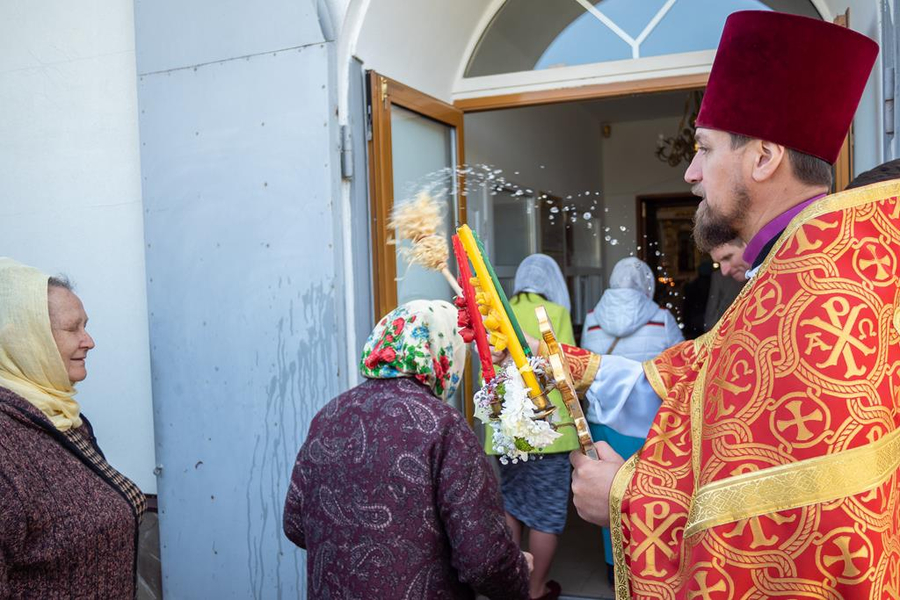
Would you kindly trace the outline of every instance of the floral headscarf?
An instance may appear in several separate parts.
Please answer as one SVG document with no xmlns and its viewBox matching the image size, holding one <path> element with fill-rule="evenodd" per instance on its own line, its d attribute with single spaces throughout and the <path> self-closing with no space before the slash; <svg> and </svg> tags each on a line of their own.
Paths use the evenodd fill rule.
<svg viewBox="0 0 900 600">
<path fill-rule="evenodd" d="M 400 306 L 381 319 L 368 339 L 364 348 L 360 365 L 361 374 L 366 377 L 380 379 L 404 377 L 413 377 L 428 386 L 437 397 L 447 402 L 459 386 L 465 365 L 466 346 L 459 334 L 457 325 L 458 311 L 453 305 L 444 301 L 415 300 Z"/>
</svg>

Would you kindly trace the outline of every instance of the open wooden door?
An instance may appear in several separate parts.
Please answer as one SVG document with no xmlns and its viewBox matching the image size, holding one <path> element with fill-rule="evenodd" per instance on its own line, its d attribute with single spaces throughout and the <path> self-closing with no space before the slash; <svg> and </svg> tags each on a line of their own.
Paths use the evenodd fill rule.
<svg viewBox="0 0 900 600">
<path fill-rule="evenodd" d="M 387 225 L 394 201 L 414 197 L 421 187 L 437 179 L 442 182 L 433 189 L 448 206 L 444 226 L 449 234 L 466 219 L 465 198 L 462 194 L 456 168 L 464 162 L 463 112 L 455 107 L 374 72 L 369 71 L 369 107 L 372 133 L 369 145 L 372 234 L 373 278 L 375 313 L 378 318 L 402 303 L 417 298 L 452 300 L 452 291 L 442 276 L 408 264 L 398 255 L 396 246 L 387 243 L 392 237 Z"/>
<path fill-rule="evenodd" d="M 415 299 L 444 299 L 452 302 L 453 291 L 441 275 L 408 263 L 397 251 L 397 246 L 388 243 L 392 235 L 387 226 L 394 202 L 413 197 L 425 187 L 448 207 L 444 217 L 443 227 L 447 234 L 449 257 L 454 256 L 449 241 L 457 226 L 466 222 L 466 203 L 462 190 L 464 182 L 457 169 L 464 161 L 463 111 L 453 106 L 370 70 L 368 74 L 369 113 L 371 136 L 369 142 L 373 288 L 376 320 L 402 303 Z M 471 363 L 461 390 L 451 402 L 473 422 Z M 451 271 L 456 270 L 451 259 Z"/>
</svg>

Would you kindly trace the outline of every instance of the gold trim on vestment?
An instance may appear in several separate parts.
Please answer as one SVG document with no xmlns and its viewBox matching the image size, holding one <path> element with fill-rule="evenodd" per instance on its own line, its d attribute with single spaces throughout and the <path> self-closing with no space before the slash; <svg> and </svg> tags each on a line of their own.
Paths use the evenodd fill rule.
<svg viewBox="0 0 900 600">
<path fill-rule="evenodd" d="M 839 499 L 869 491 L 879 486 L 900 467 L 900 428 L 869 444 L 835 453 L 734 476 L 705 485 L 694 495 L 685 532 L 687 537 L 713 527 L 749 518 Z"/>
<path fill-rule="evenodd" d="M 701 468 L 703 423 L 704 417 L 704 401 L 706 397 L 706 376 L 709 365 L 708 357 L 704 356 L 704 363 L 694 383 L 690 399 L 691 438 L 692 446 L 691 450 L 692 468 L 694 479 L 694 490 L 699 489 Z"/>
<path fill-rule="evenodd" d="M 612 483 L 609 499 L 610 525 L 611 541 L 615 579 L 615 600 L 631 600 L 629 571 L 625 558 L 624 540 L 622 526 L 622 506 L 627 489 L 632 480 L 638 463 L 639 451 L 626 461 L 618 471 Z"/>
<path fill-rule="evenodd" d="M 594 382 L 597 374 L 601 366 L 601 356 L 593 353 L 591 353 L 586 367 L 581 379 L 577 382 L 575 382 L 576 392 L 579 396 L 583 396 Z"/>
<path fill-rule="evenodd" d="M 656 365 L 653 360 L 649 360 L 642 363 L 642 367 L 645 375 L 652 388 L 662 401 L 664 399 L 668 396 L 668 391 L 664 383 Z"/>
</svg>

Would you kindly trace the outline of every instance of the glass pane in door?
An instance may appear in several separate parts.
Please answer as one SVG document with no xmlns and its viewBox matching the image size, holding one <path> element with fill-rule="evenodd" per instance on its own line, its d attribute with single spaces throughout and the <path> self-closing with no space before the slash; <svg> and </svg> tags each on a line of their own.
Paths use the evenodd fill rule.
<svg viewBox="0 0 900 600">
<path fill-rule="evenodd" d="M 450 235 L 455 231 L 457 210 L 455 179 L 452 175 L 456 167 L 455 131 L 453 127 L 440 123 L 398 106 L 391 106 L 391 125 L 394 204 L 413 198 L 426 185 L 434 181 L 436 177 L 443 177 L 446 185 L 429 186 L 430 191 L 445 207 L 440 230 L 446 233 L 448 241 L 448 250 L 452 265 L 452 250 L 449 245 Z M 414 299 L 441 299 L 452 300 L 453 292 L 442 275 L 415 265 L 410 265 L 401 252 L 397 252 L 397 297 L 399 305 Z M 409 247 L 409 242 L 403 242 L 398 248 Z"/>
<path fill-rule="evenodd" d="M 534 196 L 511 188 L 498 190 L 492 198 L 493 223 L 491 259 L 501 284 L 508 296 L 512 296 L 515 273 L 520 262 L 535 251 L 537 235 L 534 202 Z"/>
</svg>

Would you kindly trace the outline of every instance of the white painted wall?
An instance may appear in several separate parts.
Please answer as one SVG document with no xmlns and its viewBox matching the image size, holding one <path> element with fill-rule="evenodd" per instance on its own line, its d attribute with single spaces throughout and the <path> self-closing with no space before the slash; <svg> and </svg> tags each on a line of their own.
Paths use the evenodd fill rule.
<svg viewBox="0 0 900 600">
<path fill-rule="evenodd" d="M 357 40 L 353 47 L 353 54 L 361 59 L 366 67 L 447 102 L 451 102 L 452 86 L 461 65 L 468 58 L 467 51 L 472 33 L 478 26 L 489 4 L 483 0 L 424 0 L 412 2 L 408 0 L 373 0 L 361 2 L 350 2 L 348 17 L 352 22 L 354 14 L 363 13 Z M 353 28 L 349 27 L 345 35 L 353 35 Z"/>
<path fill-rule="evenodd" d="M 611 136 L 602 140 L 604 194 L 605 222 L 604 226 L 609 228 L 611 236 L 620 242 L 614 246 L 607 245 L 604 260 L 605 273 L 610 273 L 616 262 L 636 252 L 636 247 L 643 242 L 637 240 L 638 217 L 635 198 L 639 195 L 690 192 L 690 186 L 683 181 L 683 174 L 688 166 L 684 163 L 674 168 L 656 158 L 655 153 L 657 140 L 660 133 L 668 137 L 678 130 L 679 117 L 649 120 L 611 123 Z M 626 232 L 619 230 L 624 225 Z"/>
<path fill-rule="evenodd" d="M 78 386 L 78 400 L 94 425 L 100 445 L 110 461 L 148 493 L 155 493 L 153 428 L 147 322 L 132 3 L 113 0 L 66 2 L 50 0 L 11 0 L 0 5 L 0 160 L 0 253 L 53 273 L 64 272 L 73 278 L 90 318 L 89 330 L 98 345 L 88 358 L 88 379 Z"/>
</svg>

